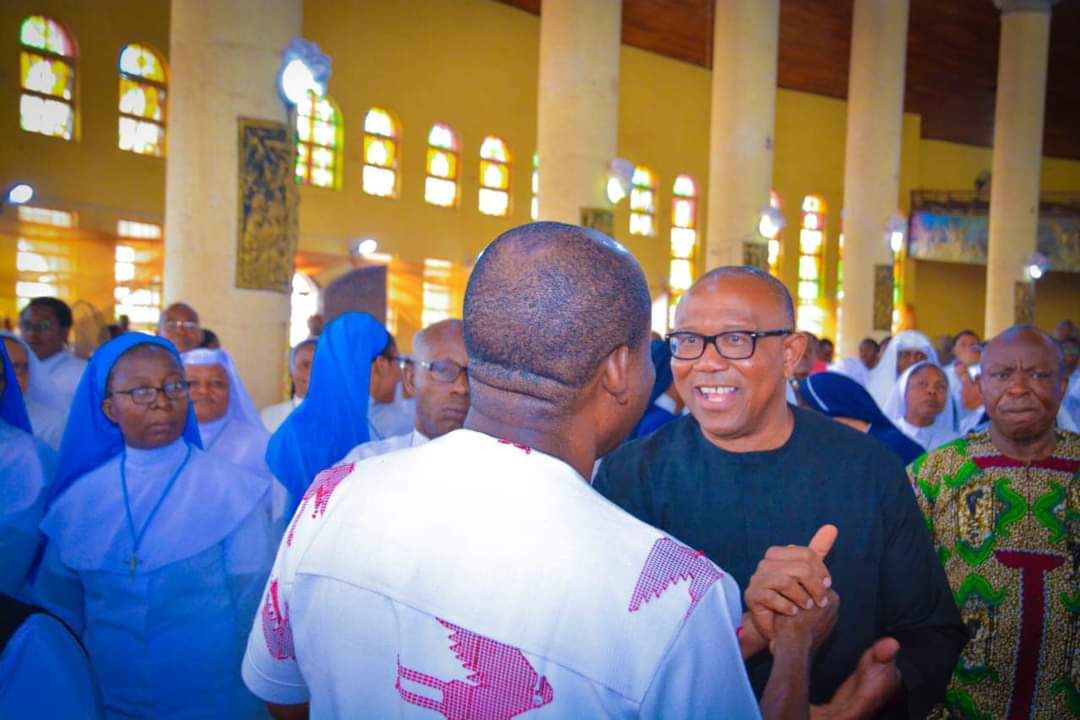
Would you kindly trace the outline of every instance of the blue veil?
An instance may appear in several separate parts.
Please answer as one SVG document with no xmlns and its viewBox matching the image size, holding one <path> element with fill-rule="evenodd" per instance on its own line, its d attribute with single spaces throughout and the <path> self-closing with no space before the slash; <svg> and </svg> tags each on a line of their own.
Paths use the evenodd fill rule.
<svg viewBox="0 0 1080 720">
<path fill-rule="evenodd" d="M 372 361 L 385 349 L 390 337 L 385 328 L 368 313 L 349 312 L 340 316 L 327 325 L 316 346 L 308 394 L 272 436 L 266 454 L 266 461 L 275 477 L 288 489 L 290 497 L 287 510 L 290 515 L 316 474 L 340 459 L 355 446 L 369 439 L 368 417 L 369 387 Z"/>
<path fill-rule="evenodd" d="M 878 439 L 898 456 L 906 466 L 924 453 L 924 449 L 905 435 L 889 420 L 870 394 L 862 385 L 845 375 L 833 372 L 824 372 L 809 376 L 800 383 L 800 392 L 803 400 L 811 409 L 832 417 L 846 417 L 869 423 L 868 434 Z"/>
<path fill-rule="evenodd" d="M 0 420 L 20 429 L 32 434 L 32 428 L 20 388 L 18 384 L 13 365 L 7 352 L 3 342 L 0 342 L 0 359 L 3 365 L 3 375 L 5 383 L 3 392 L 0 396 Z"/>
<path fill-rule="evenodd" d="M 124 446 L 123 437 L 118 426 L 106 417 L 100 406 L 106 395 L 106 385 L 109 374 L 120 357 L 136 346 L 148 344 L 165 348 L 174 358 L 178 367 L 182 367 L 179 355 L 174 345 L 166 339 L 138 332 L 129 332 L 115 338 L 98 348 L 92 356 L 76 390 L 61 445 L 56 478 L 50 493 L 50 503 L 54 500 L 79 477 L 97 468 L 121 452 Z M 188 444 L 201 448 L 201 441 L 193 407 L 190 403 L 183 437 Z"/>
</svg>

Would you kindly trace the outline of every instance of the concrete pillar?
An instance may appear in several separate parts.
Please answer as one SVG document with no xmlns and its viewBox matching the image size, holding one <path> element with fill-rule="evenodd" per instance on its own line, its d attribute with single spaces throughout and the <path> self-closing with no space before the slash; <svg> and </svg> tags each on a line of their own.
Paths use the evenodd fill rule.
<svg viewBox="0 0 1080 720">
<path fill-rule="evenodd" d="M 581 224 L 581 207 L 611 210 L 605 189 L 610 164 L 617 152 L 619 54 L 621 34 L 621 0 L 544 0 L 541 12 L 538 95 L 539 219 Z"/>
<path fill-rule="evenodd" d="M 849 70 L 843 209 L 844 255 L 844 296 L 841 303 L 839 356 L 857 357 L 859 341 L 877 331 L 878 336 L 888 333 L 890 327 L 879 327 L 891 321 L 892 270 L 893 256 L 886 237 L 888 219 L 899 207 L 899 186 L 909 0 L 855 0 Z M 875 328 L 875 285 L 881 286 L 878 290 L 878 322 Z"/>
<path fill-rule="evenodd" d="M 235 288 L 238 222 L 238 117 L 287 122 L 287 111 L 276 90 L 282 50 L 301 29 L 303 2 L 299 0 L 184 0 L 171 3 L 170 46 L 170 110 L 167 151 L 164 301 L 184 301 L 197 308 L 204 326 L 214 330 L 235 360 L 252 397 L 259 406 L 279 400 L 289 315 L 289 294 L 270 291 L 243 290 Z"/>
<path fill-rule="evenodd" d="M 758 234 L 760 211 L 768 204 L 772 181 L 778 50 L 779 0 L 725 0 L 715 3 L 710 140 L 710 156 L 705 269 L 744 262 L 744 244 L 751 243 L 756 263 L 767 269 L 767 241 Z"/>
<path fill-rule="evenodd" d="M 1017 283 L 1026 281 L 1025 260 L 1036 248 L 1045 99 L 1052 0 L 994 0 L 1002 13 L 995 115 L 986 289 L 985 337 L 992 337 L 1016 322 Z"/>
</svg>

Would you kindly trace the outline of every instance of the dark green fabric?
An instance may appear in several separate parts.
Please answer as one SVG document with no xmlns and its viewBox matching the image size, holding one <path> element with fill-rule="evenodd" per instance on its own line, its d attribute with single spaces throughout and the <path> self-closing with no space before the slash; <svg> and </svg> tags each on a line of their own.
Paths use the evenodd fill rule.
<svg viewBox="0 0 1080 720">
<path fill-rule="evenodd" d="M 902 646 L 899 664 L 906 691 L 882 716 L 922 718 L 943 694 L 966 637 L 944 573 L 935 555 L 906 475 L 897 457 L 877 441 L 816 413 L 793 408 L 795 419 L 793 434 L 781 448 L 767 452 L 729 453 L 710 443 L 690 415 L 667 424 L 654 434 L 622 446 L 605 459 L 593 484 L 597 490 L 632 514 L 700 550 L 734 578 L 743 591 L 769 546 L 806 545 L 821 524 L 832 523 L 840 532 L 827 562 L 841 604 L 838 625 L 815 659 L 811 685 L 811 702 L 824 703 L 853 670 L 861 654 L 879 637 L 894 636 Z M 746 665 L 755 690 L 760 697 L 768 678 L 772 658 L 764 651 Z"/>
</svg>

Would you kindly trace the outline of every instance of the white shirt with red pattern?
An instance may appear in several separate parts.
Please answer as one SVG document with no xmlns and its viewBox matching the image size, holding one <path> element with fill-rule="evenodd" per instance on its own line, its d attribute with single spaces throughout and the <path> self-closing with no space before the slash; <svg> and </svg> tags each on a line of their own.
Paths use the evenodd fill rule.
<svg viewBox="0 0 1080 720">
<path fill-rule="evenodd" d="M 745 672 L 736 635 L 741 609 L 737 584 L 703 556 L 632 517 L 597 494 L 579 474 L 559 459 L 469 430 L 458 430 L 424 445 L 323 471 L 309 489 L 281 546 L 250 636 L 242 672 L 254 694 L 273 704 L 310 703 L 311 717 L 474 718 L 695 717 L 757 718 L 759 710 Z"/>
</svg>

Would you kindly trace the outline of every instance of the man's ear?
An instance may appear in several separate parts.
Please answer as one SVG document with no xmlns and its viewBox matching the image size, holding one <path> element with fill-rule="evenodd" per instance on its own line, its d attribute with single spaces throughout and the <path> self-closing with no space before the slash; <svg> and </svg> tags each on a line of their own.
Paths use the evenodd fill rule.
<svg viewBox="0 0 1080 720">
<path fill-rule="evenodd" d="M 784 377 L 787 378 L 793 377 L 794 369 L 807 351 L 808 345 L 808 340 L 806 336 L 799 332 L 795 332 L 783 338 Z"/>
<path fill-rule="evenodd" d="M 628 346 L 622 345 L 608 355 L 601 367 L 600 383 L 603 389 L 612 396 L 620 404 L 626 405 L 629 401 L 629 383 L 631 356 Z"/>
<path fill-rule="evenodd" d="M 404 393 L 408 398 L 416 394 L 416 387 L 415 383 L 416 375 L 416 365 L 412 360 L 404 362 L 402 369 L 402 381 Z"/>
</svg>

